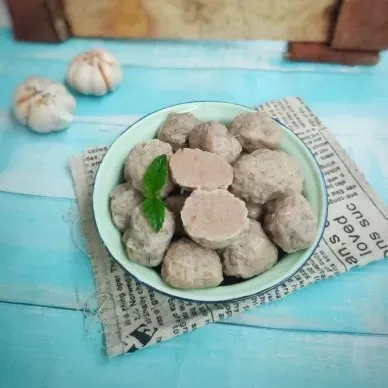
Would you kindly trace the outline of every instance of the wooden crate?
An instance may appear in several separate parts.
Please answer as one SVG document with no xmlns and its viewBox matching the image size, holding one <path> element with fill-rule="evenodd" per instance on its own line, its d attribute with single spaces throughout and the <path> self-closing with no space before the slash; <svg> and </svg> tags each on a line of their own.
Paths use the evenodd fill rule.
<svg viewBox="0 0 388 388">
<path fill-rule="evenodd" d="M 65 8 L 72 31 L 76 36 L 95 37 L 130 38 L 205 39 L 265 39 L 327 41 L 334 14 L 337 8 L 338 0 L 186 0 L 82 0 L 63 0 Z"/>
<path fill-rule="evenodd" d="M 52 41 L 65 39 L 71 35 L 85 37 L 118 38 L 200 39 L 264 39 L 323 42 L 328 40 L 336 15 L 340 0 L 27 0 L 7 0 L 13 21 L 15 35 L 18 39 Z"/>
</svg>

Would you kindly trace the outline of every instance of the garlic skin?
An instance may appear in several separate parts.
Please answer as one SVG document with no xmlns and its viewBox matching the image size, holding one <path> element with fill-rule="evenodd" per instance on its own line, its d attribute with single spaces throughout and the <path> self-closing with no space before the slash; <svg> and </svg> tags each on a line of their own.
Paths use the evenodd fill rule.
<svg viewBox="0 0 388 388">
<path fill-rule="evenodd" d="M 74 89 L 83 94 L 90 95 L 101 96 L 116 89 L 122 81 L 123 73 L 119 63 L 113 55 L 105 50 L 101 49 L 96 49 L 91 51 L 83 53 L 73 58 L 68 68 L 66 79 L 67 83 Z"/>
<path fill-rule="evenodd" d="M 16 119 L 30 128 L 35 132 L 44 133 L 63 130 L 69 126 L 73 119 L 73 113 L 76 107 L 76 102 L 74 98 L 63 85 L 46 78 L 33 76 L 28 78 L 21 84 L 17 87 L 13 100 L 13 112 Z"/>
</svg>

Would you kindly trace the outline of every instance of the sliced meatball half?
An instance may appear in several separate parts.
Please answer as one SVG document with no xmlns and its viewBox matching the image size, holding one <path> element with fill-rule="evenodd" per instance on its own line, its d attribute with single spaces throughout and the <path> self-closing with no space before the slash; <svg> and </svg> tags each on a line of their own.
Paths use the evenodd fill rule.
<svg viewBox="0 0 388 388">
<path fill-rule="evenodd" d="M 186 201 L 181 212 L 181 216 L 184 227 L 188 235 L 199 244 L 206 248 L 215 249 L 221 249 L 232 243 L 240 234 L 248 222 L 247 211 L 245 203 L 226 190 L 217 190 L 213 191 L 195 190 Z"/>
<path fill-rule="evenodd" d="M 181 187 L 187 190 L 201 189 L 206 190 L 215 190 L 219 188 L 226 188 L 232 183 L 233 177 L 233 168 L 219 155 L 197 149 L 191 149 L 185 148 L 177 151 L 170 159 L 170 168 L 173 181 Z"/>
</svg>

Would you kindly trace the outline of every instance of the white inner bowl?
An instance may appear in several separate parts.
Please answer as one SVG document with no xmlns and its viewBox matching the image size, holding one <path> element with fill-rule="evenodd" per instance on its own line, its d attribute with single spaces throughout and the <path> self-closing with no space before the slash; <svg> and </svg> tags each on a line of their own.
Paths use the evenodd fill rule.
<svg viewBox="0 0 388 388">
<path fill-rule="evenodd" d="M 207 302 L 217 302 L 238 299 L 266 291 L 275 287 L 282 283 L 298 271 L 313 253 L 321 238 L 325 225 L 327 213 L 327 194 L 323 176 L 316 161 L 309 150 L 300 139 L 289 130 L 282 126 L 282 137 L 281 148 L 298 160 L 302 168 L 305 179 L 303 192 L 318 218 L 318 225 L 316 238 L 311 248 L 286 255 L 270 269 L 262 274 L 236 284 L 221 286 L 205 289 L 186 290 L 176 289 L 168 285 L 154 269 L 142 266 L 129 260 L 122 242 L 120 233 L 113 223 L 110 212 L 109 195 L 114 186 L 122 182 L 122 175 L 124 163 L 130 150 L 138 143 L 155 138 L 157 130 L 171 112 L 189 112 L 193 114 L 199 119 L 205 121 L 215 120 L 227 125 L 233 118 L 242 113 L 254 110 L 240 105 L 221 102 L 193 102 L 172 106 L 155 112 L 141 119 L 135 123 L 119 136 L 109 149 L 100 165 L 95 181 L 93 195 L 93 206 L 95 221 L 100 235 L 106 247 L 116 261 L 127 271 L 139 281 L 162 293 L 187 300 Z"/>
</svg>

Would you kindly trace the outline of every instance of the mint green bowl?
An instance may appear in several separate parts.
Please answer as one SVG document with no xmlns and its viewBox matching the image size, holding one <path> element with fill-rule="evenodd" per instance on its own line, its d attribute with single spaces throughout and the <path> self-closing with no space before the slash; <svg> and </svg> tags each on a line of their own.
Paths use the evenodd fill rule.
<svg viewBox="0 0 388 388">
<path fill-rule="evenodd" d="M 158 273 L 150 268 L 139 265 L 129 260 L 122 243 L 120 234 L 112 222 L 109 203 L 109 195 L 113 187 L 120 183 L 124 163 L 129 152 L 137 143 L 154 138 L 159 127 L 170 112 L 191 112 L 198 118 L 205 121 L 214 120 L 226 124 L 230 122 L 234 117 L 242 113 L 252 111 L 252 109 L 244 106 L 221 102 L 191 102 L 168 107 L 150 114 L 135 123 L 119 136 L 109 149 L 100 166 L 96 177 L 93 194 L 93 205 L 95 221 L 102 240 L 114 259 L 127 271 L 140 282 L 162 293 L 175 297 L 193 301 L 212 302 L 228 301 L 242 298 L 269 290 L 281 284 L 297 272 L 313 253 L 322 236 L 325 225 L 327 212 L 327 196 L 325 184 L 322 174 L 316 161 L 308 149 L 301 140 L 288 129 L 282 126 L 283 134 L 281 148 L 296 158 L 302 167 L 305 177 L 304 194 L 313 208 L 318 217 L 318 228 L 315 242 L 311 248 L 287 255 L 274 266 L 264 273 L 248 280 L 232 285 L 220 286 L 208 289 L 190 290 L 175 289 L 166 284 Z"/>
</svg>

